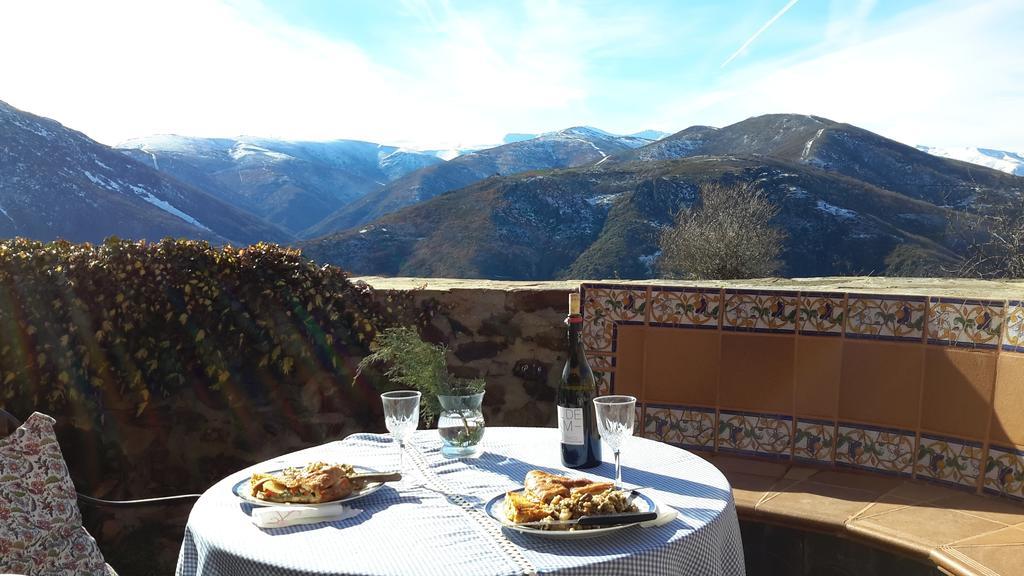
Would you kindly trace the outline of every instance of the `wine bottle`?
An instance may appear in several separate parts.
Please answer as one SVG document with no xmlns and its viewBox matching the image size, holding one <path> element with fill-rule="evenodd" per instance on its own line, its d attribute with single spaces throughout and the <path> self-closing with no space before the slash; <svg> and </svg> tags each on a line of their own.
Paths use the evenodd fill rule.
<svg viewBox="0 0 1024 576">
<path fill-rule="evenodd" d="M 556 394 L 558 422 L 561 438 L 561 457 L 563 465 L 570 468 L 591 468 L 601 463 L 601 446 L 593 400 L 597 392 L 596 383 L 591 369 L 587 361 L 581 338 L 583 320 L 580 311 L 579 293 L 569 293 L 569 314 L 566 320 L 568 330 L 568 356 Z"/>
</svg>

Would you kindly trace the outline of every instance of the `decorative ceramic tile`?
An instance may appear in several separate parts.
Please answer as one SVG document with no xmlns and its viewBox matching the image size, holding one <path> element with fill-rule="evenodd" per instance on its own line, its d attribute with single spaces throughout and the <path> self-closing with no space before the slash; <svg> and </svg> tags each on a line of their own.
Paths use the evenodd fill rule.
<svg viewBox="0 0 1024 576">
<path fill-rule="evenodd" d="M 681 407 L 675 407 L 647 404 L 645 408 L 644 419 L 644 437 L 691 448 L 713 449 L 715 440 L 715 410 L 707 408 Z"/>
<path fill-rule="evenodd" d="M 587 353 L 587 361 L 593 372 L 609 372 L 615 369 L 616 363 L 616 358 L 612 355 L 599 355 Z"/>
<path fill-rule="evenodd" d="M 849 425 L 839 424 L 836 440 L 836 455 L 835 459 L 837 464 L 908 476 L 913 472 L 915 449 L 915 434 L 908 431 L 869 427 L 860 425 Z"/>
<path fill-rule="evenodd" d="M 921 340 L 926 316 L 926 298 L 920 297 L 849 295 L 846 336 L 854 338 L 871 338 L 901 340 Z"/>
<path fill-rule="evenodd" d="M 1001 332 L 1003 311 L 1003 302 L 995 301 L 939 299 L 933 298 L 929 306 L 927 339 L 929 343 L 957 346 L 994 348 L 998 346 Z"/>
<path fill-rule="evenodd" d="M 582 337 L 585 346 L 588 350 L 598 352 L 614 352 L 615 326 L 620 323 L 642 323 L 646 320 L 647 294 L 646 287 L 636 287 L 593 284 L 581 286 L 584 322 Z"/>
<path fill-rule="evenodd" d="M 598 395 L 603 395 L 612 394 L 614 389 L 614 372 L 608 372 L 594 371 L 594 375 L 598 391 Z"/>
<path fill-rule="evenodd" d="M 768 332 L 795 332 L 798 300 L 796 292 L 772 292 L 726 291 L 725 296 L 726 301 L 723 322 L 723 330 L 730 330 Z"/>
<path fill-rule="evenodd" d="M 985 466 L 984 488 L 986 492 L 1010 496 L 1020 499 L 1024 499 L 1024 451 L 994 446 L 990 446 Z"/>
<path fill-rule="evenodd" d="M 1016 301 L 1010 301 L 1006 309 L 1005 324 L 1005 333 L 1002 341 L 1004 349 L 1020 352 L 1024 352 L 1024 302 Z"/>
<path fill-rule="evenodd" d="M 800 295 L 798 316 L 800 332 L 807 334 L 830 335 L 842 335 L 846 311 L 845 295 L 840 293 L 805 293 L 801 292 Z"/>
<path fill-rule="evenodd" d="M 793 455 L 796 459 L 831 464 L 833 460 L 833 451 L 835 436 L 836 424 L 832 421 L 801 419 L 797 418 Z"/>
<path fill-rule="evenodd" d="M 787 416 L 739 412 L 720 412 L 718 427 L 718 450 L 723 451 L 747 453 L 762 456 L 782 458 L 789 458 L 791 451 L 792 429 L 792 418 Z"/>
<path fill-rule="evenodd" d="M 979 478 L 983 452 L 983 448 L 980 443 L 922 434 L 917 452 L 916 474 L 920 478 L 927 478 L 975 489 Z"/>
<path fill-rule="evenodd" d="M 718 328 L 721 307 L 721 291 L 717 289 L 686 288 L 682 289 L 662 288 L 657 288 L 652 292 L 650 325 L 663 326 L 683 326 L 695 328 Z"/>
</svg>

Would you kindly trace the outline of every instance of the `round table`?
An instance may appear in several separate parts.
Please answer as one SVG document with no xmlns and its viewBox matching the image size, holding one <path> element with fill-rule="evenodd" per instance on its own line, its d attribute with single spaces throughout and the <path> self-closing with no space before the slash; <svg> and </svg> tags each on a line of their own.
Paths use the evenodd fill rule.
<svg viewBox="0 0 1024 576">
<path fill-rule="evenodd" d="M 666 525 L 648 528 L 634 526 L 589 539 L 557 540 L 505 530 L 483 512 L 483 505 L 494 496 L 519 486 L 530 469 L 561 470 L 556 428 L 487 428 L 482 453 L 472 458 L 450 459 L 440 454 L 441 442 L 436 430 L 419 430 L 405 448 L 403 481 L 388 485 L 369 496 L 346 504 L 363 512 L 347 520 L 270 529 L 256 528 L 249 515 L 251 508 L 232 495 L 231 487 L 254 472 L 299 465 L 315 460 L 351 463 L 381 470 L 394 469 L 398 464 L 398 449 L 387 435 L 359 434 L 262 463 L 227 477 L 205 492 L 191 511 L 177 567 L 177 576 L 251 576 L 327 574 L 425 575 L 610 574 L 743 576 L 744 564 L 738 521 L 729 483 L 713 465 L 684 449 L 637 437 L 628 440 L 623 450 L 623 484 L 637 486 L 661 506 L 672 506 L 679 515 Z M 606 461 L 599 466 L 579 473 L 614 479 L 614 465 Z M 605 460 L 613 456 L 605 445 Z"/>
</svg>

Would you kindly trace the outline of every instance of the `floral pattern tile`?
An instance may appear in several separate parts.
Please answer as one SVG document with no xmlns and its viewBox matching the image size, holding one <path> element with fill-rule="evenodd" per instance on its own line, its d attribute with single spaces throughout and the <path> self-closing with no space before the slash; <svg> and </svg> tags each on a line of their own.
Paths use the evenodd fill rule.
<svg viewBox="0 0 1024 576">
<path fill-rule="evenodd" d="M 598 395 L 603 395 L 612 394 L 614 389 L 614 372 L 608 372 L 594 371 L 594 375 L 598 391 Z"/>
<path fill-rule="evenodd" d="M 615 329 L 616 325 L 623 322 L 641 323 L 646 321 L 647 307 L 647 290 L 643 287 L 637 287 L 606 285 L 585 285 L 581 287 L 582 292 L 584 324 L 582 338 L 586 349 L 596 352 L 613 352 L 616 334 Z"/>
<path fill-rule="evenodd" d="M 651 299 L 650 321 L 652 325 L 673 326 L 682 326 L 696 328 L 718 328 L 722 298 L 720 290 L 712 289 L 686 288 L 688 289 L 654 289 Z"/>
<path fill-rule="evenodd" d="M 714 409 L 652 405 L 645 405 L 643 434 L 647 438 L 691 448 L 713 450 L 715 441 L 715 424 L 716 418 Z"/>
<path fill-rule="evenodd" d="M 782 458 L 789 458 L 791 452 L 792 430 L 792 419 L 787 416 L 737 412 L 720 412 L 717 430 L 719 451 L 730 451 L 748 453 L 764 456 Z"/>
<path fill-rule="evenodd" d="M 846 304 L 845 295 L 840 293 L 800 293 L 798 317 L 800 333 L 827 335 L 842 335 L 846 313 Z"/>
<path fill-rule="evenodd" d="M 798 300 L 796 292 L 768 292 L 726 291 L 725 296 L 726 300 L 723 321 L 723 330 L 771 332 L 793 332 L 796 328 L 797 304 Z"/>
<path fill-rule="evenodd" d="M 919 478 L 928 478 L 959 485 L 972 489 L 976 488 L 980 474 L 983 451 L 982 445 L 978 443 L 922 434 L 917 451 L 916 473 Z"/>
<path fill-rule="evenodd" d="M 832 421 L 797 419 L 793 453 L 796 459 L 831 464 L 833 460 L 833 451 L 835 440 L 836 423 Z"/>
<path fill-rule="evenodd" d="M 1006 314 L 1004 323 L 1005 327 L 1005 333 L 1002 341 L 1004 349 L 1020 352 L 1024 352 L 1024 302 L 1016 301 L 1010 301 L 1006 309 Z"/>
<path fill-rule="evenodd" d="M 1024 451 L 1016 450 L 994 446 L 990 446 L 985 466 L 984 487 L 986 492 L 1010 496 L 1020 499 L 1024 499 Z"/>
<path fill-rule="evenodd" d="M 915 457 L 915 434 L 908 431 L 886 429 L 854 425 L 839 424 L 836 440 L 836 455 L 835 460 L 838 464 L 908 476 L 913 472 Z"/>
<path fill-rule="evenodd" d="M 928 317 L 928 329 L 927 338 L 930 343 L 958 346 L 996 348 L 999 342 L 1003 319 L 1003 301 L 957 300 L 944 298 L 938 299 L 933 298 L 930 303 Z"/>
<path fill-rule="evenodd" d="M 922 297 L 856 296 L 850 295 L 848 299 L 848 310 L 846 330 L 846 337 L 904 340 L 922 340 L 926 314 L 926 299 Z"/>
</svg>

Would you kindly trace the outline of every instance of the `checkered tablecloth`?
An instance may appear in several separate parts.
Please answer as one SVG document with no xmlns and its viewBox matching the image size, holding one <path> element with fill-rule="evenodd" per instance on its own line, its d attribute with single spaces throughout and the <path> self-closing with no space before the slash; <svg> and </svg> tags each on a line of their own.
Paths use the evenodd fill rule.
<svg viewBox="0 0 1024 576">
<path fill-rule="evenodd" d="M 441 442 L 436 430 L 419 431 L 407 446 L 402 480 L 350 504 L 364 511 L 355 518 L 334 522 L 262 530 L 251 524 L 250 509 L 231 493 L 232 485 L 254 472 L 317 460 L 345 462 L 383 470 L 397 467 L 398 450 L 387 435 L 361 434 L 269 461 L 232 475 L 210 488 L 197 502 L 189 519 L 177 567 L 177 576 L 233 576 L 354 574 L 439 576 L 543 574 L 740 576 L 745 573 L 740 533 L 729 483 L 713 465 L 683 449 L 641 438 L 631 438 L 623 450 L 623 483 L 636 486 L 660 504 L 676 508 L 680 515 L 671 523 L 655 528 L 630 527 L 595 538 L 579 540 L 546 539 L 502 529 L 482 511 L 485 503 L 496 495 L 521 485 L 525 473 L 532 469 L 560 470 L 557 430 L 541 428 L 487 428 L 483 453 L 474 458 L 446 459 L 440 452 Z M 613 479 L 614 465 L 607 462 L 584 473 Z"/>
</svg>

